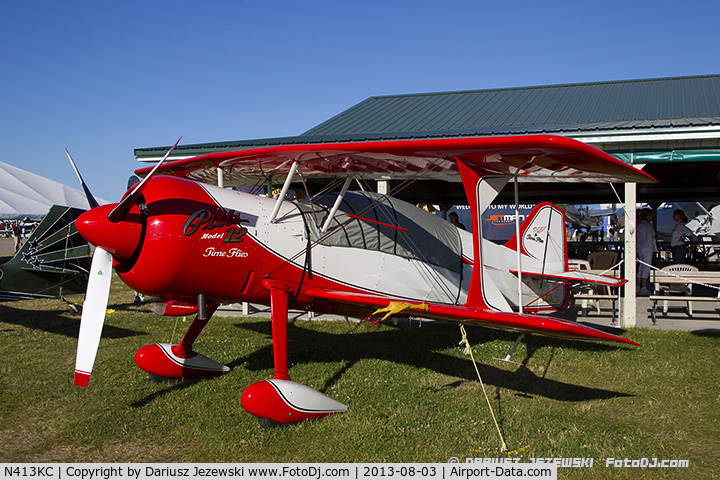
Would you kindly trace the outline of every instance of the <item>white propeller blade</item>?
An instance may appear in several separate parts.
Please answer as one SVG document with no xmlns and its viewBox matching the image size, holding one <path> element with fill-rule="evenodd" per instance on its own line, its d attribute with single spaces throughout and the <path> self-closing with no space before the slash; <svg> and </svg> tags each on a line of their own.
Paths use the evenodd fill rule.
<svg viewBox="0 0 720 480">
<path fill-rule="evenodd" d="M 107 251 L 99 247 L 95 249 L 92 260 L 87 289 L 83 306 L 78 342 L 75 372 L 75 385 L 86 387 L 92 370 L 100 340 L 106 312 L 112 275 L 112 255 Z"/>
</svg>

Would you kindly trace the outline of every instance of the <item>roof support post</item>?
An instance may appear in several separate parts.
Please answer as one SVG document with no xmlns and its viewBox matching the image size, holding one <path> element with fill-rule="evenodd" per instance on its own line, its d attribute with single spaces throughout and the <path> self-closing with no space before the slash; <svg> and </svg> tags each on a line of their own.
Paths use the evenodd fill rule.
<svg viewBox="0 0 720 480">
<path fill-rule="evenodd" d="M 636 219 L 637 183 L 625 183 L 625 209 L 624 250 L 624 264 L 625 278 L 627 282 L 624 286 L 624 295 L 621 322 L 620 326 L 624 328 L 637 326 L 637 318 L 636 275 L 637 271 L 636 258 Z"/>
<path fill-rule="evenodd" d="M 279 211 L 281 205 L 284 200 L 298 166 L 297 161 L 293 161 L 293 162 L 280 194 L 278 198 L 271 214 L 269 218 L 269 223 L 275 223 L 277 215 Z"/>
<path fill-rule="evenodd" d="M 340 193 L 337 198 L 326 219 L 321 229 L 321 233 L 326 233 L 334 216 L 339 208 L 340 205 L 343 200 L 346 193 L 353 178 L 351 175 L 346 178 Z"/>
</svg>

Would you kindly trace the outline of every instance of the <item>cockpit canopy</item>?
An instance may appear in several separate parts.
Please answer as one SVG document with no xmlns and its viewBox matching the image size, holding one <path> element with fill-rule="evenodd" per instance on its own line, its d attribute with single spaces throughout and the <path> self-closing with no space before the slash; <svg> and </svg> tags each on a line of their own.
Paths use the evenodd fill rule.
<svg viewBox="0 0 720 480">
<path fill-rule="evenodd" d="M 462 262 L 462 252 L 460 236 L 455 226 L 438 216 L 400 200 L 369 192 L 347 192 L 326 233 L 322 234 L 320 230 L 337 198 L 338 193 L 328 194 L 299 205 L 305 217 L 312 242 L 330 246 L 358 248 L 374 250 L 430 263 L 460 273 Z"/>
</svg>

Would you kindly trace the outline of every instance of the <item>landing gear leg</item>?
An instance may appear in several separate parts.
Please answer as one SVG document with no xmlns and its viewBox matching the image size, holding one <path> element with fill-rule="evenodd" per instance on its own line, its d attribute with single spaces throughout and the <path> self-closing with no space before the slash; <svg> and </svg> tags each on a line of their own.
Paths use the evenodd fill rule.
<svg viewBox="0 0 720 480">
<path fill-rule="evenodd" d="M 289 295 L 286 289 L 270 286 L 271 306 L 271 314 L 274 362 L 275 370 L 274 378 L 280 380 L 292 380 L 288 374 L 287 353 L 287 333 L 288 311 L 288 301 Z"/>
<path fill-rule="evenodd" d="M 173 346 L 172 350 L 175 355 L 182 358 L 190 357 L 196 355 L 192 348 L 194 342 L 207 324 L 209 319 L 215 312 L 219 305 L 212 303 L 208 306 L 206 295 L 202 293 L 197 296 L 198 312 L 190 327 L 181 341 L 177 346 Z"/>
<path fill-rule="evenodd" d="M 217 375 L 229 372 L 230 368 L 194 351 L 192 347 L 194 342 L 205 326 L 217 307 L 213 302 L 208 306 L 205 294 L 199 294 L 198 299 L 198 313 L 196 317 L 179 345 L 161 344 L 148 345 L 138 350 L 135 356 L 136 364 L 150 375 L 154 382 L 192 377 Z"/>
<path fill-rule="evenodd" d="M 266 279 L 263 284 L 270 292 L 271 315 L 273 339 L 274 366 L 275 368 L 274 379 L 257 382 L 247 387 L 243 393 L 241 400 L 243 408 L 249 413 L 257 417 L 262 428 L 275 428 L 313 418 L 318 418 L 337 413 L 341 413 L 347 410 L 346 406 L 304 385 L 291 381 L 288 371 L 287 336 L 288 305 L 292 287 L 281 281 Z"/>
</svg>

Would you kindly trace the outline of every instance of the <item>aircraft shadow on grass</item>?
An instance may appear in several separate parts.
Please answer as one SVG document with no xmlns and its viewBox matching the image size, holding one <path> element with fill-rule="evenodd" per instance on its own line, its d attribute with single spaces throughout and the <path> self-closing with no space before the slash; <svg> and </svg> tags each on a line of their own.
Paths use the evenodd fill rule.
<svg viewBox="0 0 720 480">
<path fill-rule="evenodd" d="M 702 337 L 715 338 L 720 338 L 720 329 L 703 329 L 699 330 L 695 330 L 691 332 L 693 335 Z"/>
<path fill-rule="evenodd" d="M 77 338 L 80 324 L 80 316 L 74 316 L 62 315 L 67 309 L 51 310 L 27 310 L 14 308 L 5 304 L 0 304 L 0 317 L 4 323 L 20 326 L 49 333 L 61 335 L 73 338 Z M 102 337 L 115 339 L 143 335 L 148 333 L 139 331 L 115 326 L 108 324 L 103 328 Z"/>
<path fill-rule="evenodd" d="M 460 379 L 438 388 L 454 388 L 464 383 L 477 381 L 477 376 L 471 360 L 438 352 L 456 346 L 460 339 L 459 330 L 447 324 L 425 324 L 420 328 L 408 328 L 405 324 L 390 330 L 369 329 L 365 332 L 357 332 L 368 327 L 363 324 L 357 324 L 348 333 L 332 334 L 301 328 L 291 321 L 288 325 L 288 354 L 292 364 L 338 362 L 341 366 L 318 391 L 325 392 L 360 360 L 374 358 L 432 371 Z M 517 395 L 531 398 L 537 396 L 555 400 L 571 402 L 634 396 L 626 393 L 572 384 L 539 376 L 527 368 L 528 361 L 540 348 L 547 347 L 553 349 L 542 371 L 547 372 L 556 350 L 560 346 L 585 351 L 602 351 L 628 347 L 576 341 L 565 341 L 548 338 L 538 338 L 525 336 L 526 355 L 517 371 L 510 371 L 478 362 L 478 368 L 485 384 L 515 391 Z M 273 370 L 273 347 L 269 345 L 248 353 L 227 364 L 231 368 L 242 366 L 251 371 Z M 133 407 L 142 407 L 169 392 L 183 389 L 202 381 L 208 381 L 212 377 L 196 377 L 178 381 L 133 403 Z M 488 328 L 469 329 L 468 334 L 474 347 L 498 338 L 514 339 L 514 335 L 495 331 L 490 334 Z M 271 324 L 268 320 L 249 323 L 237 323 L 235 327 L 271 337 Z"/>
</svg>

